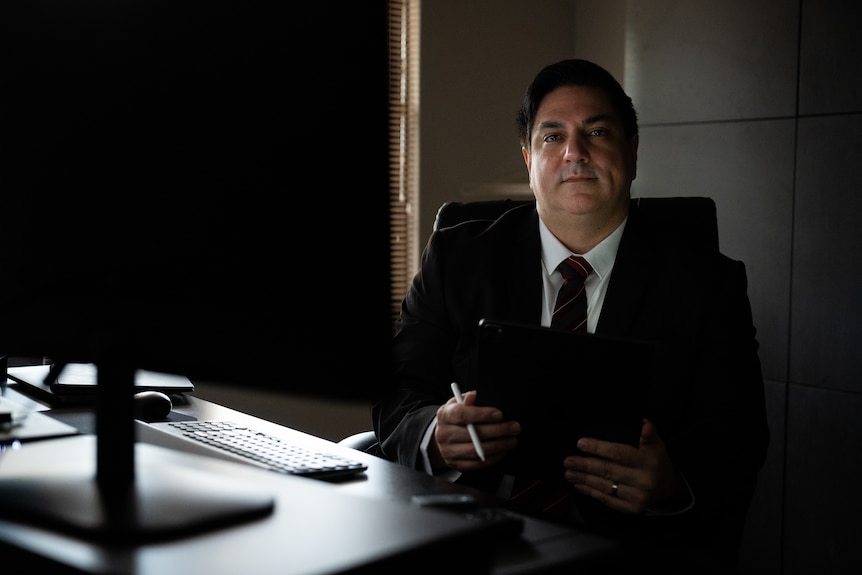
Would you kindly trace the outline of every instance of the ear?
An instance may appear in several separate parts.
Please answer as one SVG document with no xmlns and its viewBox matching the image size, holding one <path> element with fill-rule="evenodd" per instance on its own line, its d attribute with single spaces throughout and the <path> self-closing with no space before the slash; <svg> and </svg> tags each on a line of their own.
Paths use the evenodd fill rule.
<svg viewBox="0 0 862 575">
<path fill-rule="evenodd" d="M 521 149 L 523 158 L 528 171 L 528 176 L 530 175 L 531 169 L 531 157 L 530 152 L 527 150 L 526 146 L 522 146 Z"/>
<path fill-rule="evenodd" d="M 636 134 L 631 138 L 630 143 L 632 158 L 632 181 L 636 179 L 637 171 L 637 154 L 639 142 L 639 134 Z"/>
</svg>

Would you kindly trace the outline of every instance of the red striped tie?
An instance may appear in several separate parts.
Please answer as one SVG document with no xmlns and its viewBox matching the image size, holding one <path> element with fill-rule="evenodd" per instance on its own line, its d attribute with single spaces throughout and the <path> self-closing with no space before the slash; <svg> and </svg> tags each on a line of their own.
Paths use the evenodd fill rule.
<svg viewBox="0 0 862 575">
<path fill-rule="evenodd" d="M 587 300 L 584 285 L 584 281 L 593 268 L 583 257 L 571 255 L 557 267 L 564 279 L 563 283 L 558 293 L 550 326 L 571 331 L 586 331 L 587 319 Z"/>
</svg>

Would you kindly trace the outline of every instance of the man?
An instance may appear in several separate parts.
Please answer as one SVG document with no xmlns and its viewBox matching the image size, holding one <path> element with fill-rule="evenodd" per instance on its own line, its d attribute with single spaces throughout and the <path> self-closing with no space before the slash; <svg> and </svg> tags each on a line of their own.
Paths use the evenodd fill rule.
<svg viewBox="0 0 862 575">
<path fill-rule="evenodd" d="M 535 203 L 511 210 L 492 223 L 475 221 L 434 232 L 424 252 L 421 266 L 404 301 L 393 342 L 393 378 L 390 391 L 373 404 L 373 421 L 383 455 L 405 465 L 476 485 L 475 478 L 487 478 L 508 452 L 517 446 L 520 422 L 505 420 L 495 406 L 477 406 L 475 392 L 465 393 L 463 405 L 451 397 L 450 383 L 456 381 L 464 391 L 473 389 L 476 379 L 477 324 L 482 317 L 550 325 L 556 294 L 563 280 L 557 265 L 572 254 L 583 256 L 592 268 L 584 283 L 588 301 L 587 332 L 645 340 L 655 343 L 655 367 L 639 447 L 586 437 L 578 439 L 579 454 L 573 453 L 560 462 L 562 476 L 573 494 L 566 518 L 638 547 L 632 557 L 673 558 L 700 569 L 733 569 L 746 511 L 769 443 L 763 384 L 743 264 L 665 232 L 645 215 L 629 192 L 636 173 L 639 137 L 636 113 L 631 100 L 608 71 L 586 60 L 563 60 L 541 70 L 528 89 L 516 122 Z M 549 403 L 556 401 L 552 389 L 533 389 L 526 380 L 523 387 Z M 466 424 L 475 426 L 485 458 L 478 457 Z M 485 486 L 506 497 L 506 481 Z"/>
</svg>

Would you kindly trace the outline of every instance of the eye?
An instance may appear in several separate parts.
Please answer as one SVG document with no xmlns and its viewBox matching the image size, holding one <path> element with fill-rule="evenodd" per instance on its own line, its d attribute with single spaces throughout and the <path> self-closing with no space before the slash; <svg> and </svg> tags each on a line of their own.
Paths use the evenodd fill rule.
<svg viewBox="0 0 862 575">
<path fill-rule="evenodd" d="M 591 136 L 605 136 L 608 134 L 608 130 L 604 128 L 596 128 L 591 130 L 587 133 Z"/>
<path fill-rule="evenodd" d="M 543 137 L 543 142 L 550 143 L 555 142 L 559 139 L 559 135 L 557 134 L 548 134 Z"/>
</svg>

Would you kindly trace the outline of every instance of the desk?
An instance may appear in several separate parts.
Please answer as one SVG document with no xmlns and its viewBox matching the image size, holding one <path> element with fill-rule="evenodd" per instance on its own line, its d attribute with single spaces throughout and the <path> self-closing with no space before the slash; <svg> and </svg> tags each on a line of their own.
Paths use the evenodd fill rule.
<svg viewBox="0 0 862 575">
<path fill-rule="evenodd" d="M 489 542 L 486 530 L 452 512 L 413 507 L 409 499 L 416 494 L 469 491 L 493 505 L 493 498 L 364 453 L 188 395 L 174 396 L 174 412 L 193 418 L 233 420 L 312 448 L 340 452 L 369 464 L 367 472 L 350 480 L 331 482 L 287 476 L 247 466 L 148 445 L 138 457 L 139 467 L 157 461 L 166 464 L 187 465 L 246 481 L 274 494 L 277 502 L 272 516 L 179 539 L 126 546 L 110 545 L 9 520 L 0 515 L 0 550 L 4 546 L 28 558 L 39 557 L 54 569 L 54 563 L 73 568 L 72 572 L 154 574 L 191 573 L 293 573 L 302 574 L 376 571 L 382 567 L 452 569 L 453 554 L 468 572 L 501 574 L 550 573 L 562 568 L 595 567 L 594 572 L 611 573 L 622 551 L 616 543 L 590 534 L 528 517 L 520 541 Z M 60 445 L 73 445 L 81 453 L 93 452 L 94 436 L 85 435 L 34 442 L 33 448 L 44 446 L 46 453 Z M 47 412 L 85 431 L 91 414 L 84 409 L 62 408 Z M 17 393 L 12 385 L 6 396 L 40 410 L 45 407 Z M 474 557 L 472 564 L 460 562 Z"/>
</svg>

